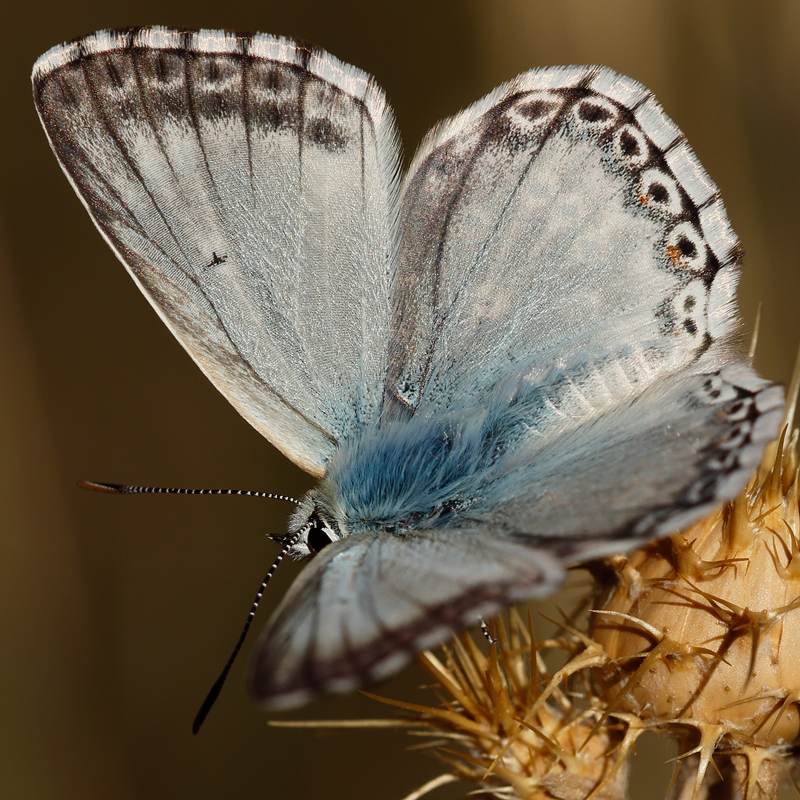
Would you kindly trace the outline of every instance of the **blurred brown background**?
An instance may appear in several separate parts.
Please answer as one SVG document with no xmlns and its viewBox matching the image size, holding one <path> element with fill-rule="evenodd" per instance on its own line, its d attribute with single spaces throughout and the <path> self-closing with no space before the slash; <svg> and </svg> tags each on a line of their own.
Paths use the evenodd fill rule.
<svg viewBox="0 0 800 800">
<path fill-rule="evenodd" d="M 396 110 L 408 157 L 427 128 L 520 72 L 539 65 L 602 62 L 647 84 L 678 123 L 725 197 L 728 212 L 747 252 L 739 302 L 748 327 L 764 302 L 757 366 L 770 378 L 787 382 L 800 338 L 797 253 L 800 236 L 800 4 L 795 0 L 646 2 L 445 0 L 260 2 L 44 0 L 19 6 L 0 53 L 2 72 L 0 267 L 0 659 L 0 796 L 11 798 L 383 798 L 398 799 L 440 771 L 436 762 L 405 751 L 400 733 L 315 733 L 267 728 L 265 715 L 248 704 L 241 686 L 243 658 L 198 738 L 190 735 L 191 719 L 231 648 L 258 583 L 277 549 L 263 534 L 283 530 L 286 508 L 269 502 L 230 498 L 108 497 L 77 491 L 76 478 L 186 486 L 257 488 L 298 495 L 310 485 L 309 479 L 281 457 L 227 405 L 166 331 L 96 232 L 48 149 L 30 100 L 29 74 L 34 58 L 53 45 L 100 28 L 153 23 L 255 30 L 304 38 L 377 76 Z M 384 709 L 356 695 L 324 701 L 282 718 L 385 717 Z M 262 623 L 296 572 L 294 565 L 278 573 L 259 618 Z M 412 669 L 382 689 L 385 695 L 406 697 L 423 676 Z M 640 796 L 653 796 L 652 775 L 645 775 Z M 433 796 L 455 797 L 451 788 Z"/>
</svg>

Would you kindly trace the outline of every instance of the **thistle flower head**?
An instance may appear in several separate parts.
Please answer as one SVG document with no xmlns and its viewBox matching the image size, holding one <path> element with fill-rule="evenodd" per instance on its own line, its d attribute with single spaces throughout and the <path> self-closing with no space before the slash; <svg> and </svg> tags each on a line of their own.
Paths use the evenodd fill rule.
<svg viewBox="0 0 800 800">
<path fill-rule="evenodd" d="M 800 733 L 800 567 L 797 432 L 787 441 L 787 431 L 768 449 L 760 468 L 739 497 L 681 533 L 624 557 L 610 560 L 616 580 L 602 587 L 590 633 L 609 658 L 595 673 L 604 701 L 612 708 L 634 715 L 646 728 L 675 733 L 693 758 L 685 770 L 696 770 L 691 797 L 698 798 L 709 765 L 735 775 L 746 798 L 772 797 L 777 789 L 777 766 L 787 759 Z"/>
<path fill-rule="evenodd" d="M 413 800 L 449 779 L 467 779 L 496 797 L 554 800 L 625 797 L 628 755 L 637 736 L 645 730 L 676 736 L 684 747 L 676 773 L 674 797 L 697 800 L 717 781 L 715 798 L 776 799 L 781 768 L 792 767 L 800 738 L 800 467 L 792 413 L 800 390 L 799 357 L 783 434 L 769 448 L 745 490 L 734 500 L 682 532 L 626 555 L 595 564 L 596 592 L 588 634 L 564 625 L 564 635 L 540 643 L 512 609 L 508 628 L 495 619 L 488 655 L 466 633 L 456 637 L 442 662 L 430 653 L 421 654 L 421 663 L 436 681 L 441 703 L 431 707 L 383 699 L 404 710 L 409 724 L 428 735 L 452 770 L 406 799 Z M 564 666 L 555 670 L 547 668 L 543 652 L 563 654 Z"/>
<path fill-rule="evenodd" d="M 459 634 L 444 651 L 444 661 L 427 651 L 418 660 L 435 681 L 439 702 L 428 707 L 384 698 L 375 698 L 402 709 L 417 733 L 429 738 L 429 745 L 449 767 L 449 776 L 479 785 L 483 793 L 500 798 L 518 798 L 522 800 L 578 800 L 591 794 L 599 800 L 624 797 L 627 773 L 624 756 L 634 739 L 617 719 L 598 730 L 596 723 L 602 712 L 587 683 L 589 668 L 606 660 L 599 646 L 575 630 L 567 631 L 562 637 L 536 642 L 530 620 L 526 626 L 516 611 L 511 609 L 508 628 L 499 617 L 491 622 L 486 634 L 490 641 L 487 654 L 468 633 Z M 545 653 L 567 659 L 560 669 L 551 671 L 546 665 Z M 577 698 L 563 687 L 582 683 L 583 694 Z M 433 789 L 444 781 L 437 779 L 423 788 Z M 416 792 L 406 800 L 422 796 Z"/>
</svg>

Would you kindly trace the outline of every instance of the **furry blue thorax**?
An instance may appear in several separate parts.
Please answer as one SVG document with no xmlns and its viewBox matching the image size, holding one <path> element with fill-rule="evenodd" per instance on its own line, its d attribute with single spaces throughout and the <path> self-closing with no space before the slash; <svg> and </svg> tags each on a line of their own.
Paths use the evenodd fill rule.
<svg viewBox="0 0 800 800">
<path fill-rule="evenodd" d="M 450 410 L 416 414 L 403 419 L 384 420 L 340 448 L 331 460 L 328 473 L 318 490 L 330 504 L 335 516 L 344 515 L 343 521 L 351 534 L 382 529 L 395 530 L 461 526 L 470 521 L 477 521 L 497 503 L 497 482 L 506 471 L 508 458 L 541 406 L 541 389 L 515 379 L 494 389 L 480 406 L 466 407 L 460 405 Z"/>
</svg>

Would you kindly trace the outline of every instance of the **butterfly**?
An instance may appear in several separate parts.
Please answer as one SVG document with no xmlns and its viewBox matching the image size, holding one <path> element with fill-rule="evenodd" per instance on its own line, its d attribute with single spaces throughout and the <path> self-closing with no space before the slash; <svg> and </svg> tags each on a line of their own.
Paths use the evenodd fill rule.
<svg viewBox="0 0 800 800">
<path fill-rule="evenodd" d="M 245 419 L 296 464 L 320 480 L 289 521 L 285 551 L 308 562 L 265 627 L 246 679 L 253 698 L 270 708 L 298 705 L 319 692 L 344 692 L 394 673 L 416 652 L 512 602 L 551 594 L 572 564 L 624 551 L 679 530 L 740 492 L 782 420 L 783 390 L 757 376 L 743 350 L 734 296 L 742 253 L 717 191 L 680 132 L 645 87 L 604 67 L 556 67 L 525 72 L 429 132 L 401 178 L 399 144 L 391 109 L 372 77 L 309 45 L 270 36 L 153 27 L 100 33 L 51 49 L 32 70 L 36 105 L 52 149 L 99 230 L 172 333 Z"/>
</svg>

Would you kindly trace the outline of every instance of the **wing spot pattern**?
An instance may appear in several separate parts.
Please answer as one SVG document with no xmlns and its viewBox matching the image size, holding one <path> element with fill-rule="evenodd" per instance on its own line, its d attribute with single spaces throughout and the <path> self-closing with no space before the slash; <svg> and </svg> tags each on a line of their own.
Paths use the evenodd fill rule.
<svg viewBox="0 0 800 800">
<path fill-rule="evenodd" d="M 585 81 L 568 88 L 524 91 L 514 88 L 457 135 L 441 140 L 420 165 L 417 173 L 429 183 L 428 193 L 442 192 L 450 182 L 448 203 L 441 209 L 445 224 L 435 223 L 429 237 L 438 241 L 440 255 L 449 231 L 450 218 L 462 203 L 469 203 L 466 179 L 473 165 L 485 154 L 495 155 L 501 148 L 528 159 L 531 166 L 552 136 L 596 141 L 604 168 L 612 174 L 626 198 L 625 205 L 633 214 L 645 215 L 664 231 L 660 240 L 653 240 L 654 264 L 677 278 L 666 303 L 652 310 L 657 320 L 668 321 L 669 331 L 688 338 L 688 359 L 697 359 L 712 343 L 706 313 L 709 290 L 721 265 L 705 241 L 698 209 L 667 162 L 665 152 L 686 142 L 670 122 L 652 133 L 668 150 L 660 149 L 646 131 L 652 131 L 661 111 L 648 92 L 631 109 L 606 95 L 590 90 Z M 437 292 L 440 256 L 434 257 L 430 269 L 432 321 L 427 355 L 420 355 L 418 398 L 403 398 L 417 406 L 427 386 L 432 354 L 453 310 L 459 306 L 460 288 L 452 291 L 444 308 Z M 691 278 L 702 277 L 706 296 L 696 312 L 702 319 L 675 314 L 676 297 Z M 480 267 L 484 252 L 491 248 L 504 217 L 503 208 L 496 213 L 498 222 L 483 235 L 484 246 L 475 248 L 474 265 Z M 552 258 L 561 258 L 573 243 L 567 234 Z M 591 217 L 600 213 L 596 207 L 583 223 L 591 230 Z M 475 266 L 465 264 L 462 269 L 466 280 Z M 650 105 L 638 121 L 635 110 Z M 517 189 L 510 188 L 509 203 L 513 202 Z M 736 254 L 727 252 L 724 261 L 732 260 Z M 528 170 L 521 170 L 520 186 Z M 704 185 L 714 187 L 706 177 Z"/>
<path fill-rule="evenodd" d="M 639 185 L 639 201 L 642 206 L 662 213 L 669 216 L 678 216 L 685 212 L 680 188 L 674 178 L 665 171 L 654 167 L 649 169 L 642 173 Z"/>
<path fill-rule="evenodd" d="M 576 119 L 580 127 L 596 134 L 601 132 L 616 124 L 620 111 L 616 103 L 601 95 L 592 93 L 588 98 L 576 102 Z"/>
<path fill-rule="evenodd" d="M 643 131 L 632 124 L 627 124 L 618 128 L 614 133 L 612 139 L 612 152 L 622 163 L 634 168 L 642 166 L 650 159 L 651 147 L 646 136 Z"/>
<path fill-rule="evenodd" d="M 688 336 L 687 344 L 699 354 L 708 349 L 710 338 L 708 334 L 707 303 L 707 292 L 703 280 L 695 279 L 686 284 L 661 303 L 656 312 L 665 336 Z"/>
<path fill-rule="evenodd" d="M 494 121 L 495 129 L 491 143 L 515 153 L 529 147 L 558 114 L 564 103 L 563 97 L 553 92 L 535 92 L 522 95 L 507 106 L 503 113 L 497 114 Z"/>
<path fill-rule="evenodd" d="M 347 143 L 347 139 L 341 129 L 333 124 L 329 119 L 323 118 L 310 120 L 305 127 L 305 133 L 309 142 L 330 152 L 340 152 L 344 150 Z"/>
<path fill-rule="evenodd" d="M 699 276 L 706 276 L 709 272 L 709 251 L 701 233 L 692 222 L 686 221 L 679 224 L 669 232 L 665 239 L 665 250 L 669 266 L 679 273 L 688 271 Z"/>
<path fill-rule="evenodd" d="M 696 257 L 698 250 L 694 242 L 684 235 L 681 235 L 678 239 L 678 249 L 682 257 L 692 259 Z"/>
<path fill-rule="evenodd" d="M 544 99 L 539 98 L 527 103 L 522 103 L 517 106 L 518 112 L 524 117 L 532 121 L 536 121 L 549 115 L 554 109 L 555 104 Z"/>
<path fill-rule="evenodd" d="M 642 149 L 639 139 L 628 130 L 622 130 L 619 136 L 620 152 L 627 158 L 631 158 L 640 155 Z"/>
</svg>

